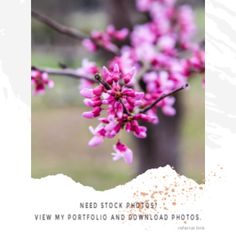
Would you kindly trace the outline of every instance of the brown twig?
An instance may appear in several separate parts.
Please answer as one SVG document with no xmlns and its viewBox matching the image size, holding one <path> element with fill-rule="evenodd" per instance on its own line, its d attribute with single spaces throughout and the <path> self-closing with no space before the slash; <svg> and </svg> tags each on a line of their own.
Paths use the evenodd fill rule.
<svg viewBox="0 0 236 236">
<path fill-rule="evenodd" d="M 94 40 L 89 36 L 84 34 L 78 30 L 67 26 L 65 26 L 48 17 L 48 16 L 43 15 L 40 13 L 34 10 L 32 10 L 31 13 L 32 17 L 45 24 L 49 27 L 60 33 L 74 38 L 78 40 L 88 39 L 92 40 L 95 45 L 99 48 L 103 49 L 103 50 L 115 55 L 119 55 L 119 51 L 118 49 L 113 51 L 108 49 L 98 42 L 100 41 Z"/>
<path fill-rule="evenodd" d="M 45 68 L 43 69 L 36 67 L 33 66 L 32 69 L 36 69 L 42 72 L 45 72 L 49 74 L 50 75 L 66 76 L 70 77 L 74 79 L 84 79 L 95 83 L 98 82 L 94 79 L 90 77 L 85 76 L 77 73 L 75 69 L 66 68 L 64 69 Z"/>
<path fill-rule="evenodd" d="M 164 94 L 160 97 L 154 101 L 154 102 L 144 109 L 139 112 L 141 113 L 145 113 L 149 110 L 153 108 L 156 104 L 165 98 L 169 96 L 171 96 L 184 89 L 188 87 L 188 84 L 186 84 L 181 87 L 167 94 Z"/>
<path fill-rule="evenodd" d="M 97 73 L 97 75 L 96 73 L 94 77 L 97 82 L 102 84 L 108 91 L 109 89 L 110 91 L 111 87 L 107 82 L 102 79 L 101 75 Z"/>
<path fill-rule="evenodd" d="M 46 24 L 49 27 L 53 29 L 62 34 L 67 35 L 76 39 L 81 40 L 85 39 L 90 37 L 85 35 L 84 34 L 77 30 L 63 25 L 48 17 L 36 11 L 32 10 L 31 14 L 33 18 L 37 19 L 39 21 L 42 23 Z"/>
</svg>

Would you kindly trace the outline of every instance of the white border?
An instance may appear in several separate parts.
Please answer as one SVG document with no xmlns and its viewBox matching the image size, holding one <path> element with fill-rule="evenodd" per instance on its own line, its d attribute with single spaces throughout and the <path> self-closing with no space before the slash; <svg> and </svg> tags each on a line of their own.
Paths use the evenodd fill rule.
<svg viewBox="0 0 236 236">
<path fill-rule="evenodd" d="M 169 232 L 169 227 L 161 226 L 154 232 L 147 228 L 137 227 L 137 224 L 127 227 L 121 224 L 106 225 L 87 222 L 81 224 L 71 223 L 63 224 L 55 223 L 47 224 L 35 222 L 33 216 L 36 209 L 47 210 L 65 209 L 74 205 L 72 196 L 79 196 L 78 192 L 84 187 L 63 176 L 58 176 L 54 179 L 33 181 L 30 176 L 30 84 L 28 79 L 30 75 L 30 6 L 30 0 L 14 0 L 0 2 L 0 42 L 0 94 L 1 116 L 0 128 L 1 152 L 1 168 L 0 172 L 1 182 L 0 209 L 1 235 L 17 235 L 21 233 L 27 235 L 79 235 L 80 230 L 85 230 L 85 234 L 102 232 L 106 235 L 121 233 L 142 233 L 154 235 Z M 195 232 L 199 234 L 224 233 L 228 230 L 233 233 L 235 231 L 233 209 L 235 197 L 233 193 L 235 182 L 235 169 L 236 119 L 236 109 L 235 105 L 236 97 L 236 69 L 235 65 L 236 51 L 235 41 L 236 37 L 236 11 L 234 0 L 223 1 L 217 0 L 206 0 L 206 7 L 206 132 L 206 174 L 208 181 L 206 186 L 205 201 L 202 206 L 206 212 L 206 229 L 203 233 Z M 96 193 L 91 189 L 86 188 L 85 192 L 99 197 L 101 193 Z M 55 191 L 50 191 L 51 186 L 55 186 Z M 66 200 L 65 204 L 61 204 L 62 199 Z M 219 167 L 223 167 L 223 171 L 219 171 Z M 215 173 L 220 178 L 214 178 Z M 109 197 L 109 190 L 106 196 Z M 72 202 L 68 203 L 71 198 Z"/>
</svg>

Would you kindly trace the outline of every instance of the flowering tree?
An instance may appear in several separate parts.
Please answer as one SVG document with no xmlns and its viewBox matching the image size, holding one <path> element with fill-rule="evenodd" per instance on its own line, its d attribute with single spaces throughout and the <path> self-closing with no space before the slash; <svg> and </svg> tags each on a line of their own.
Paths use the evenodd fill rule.
<svg viewBox="0 0 236 236">
<path fill-rule="evenodd" d="M 33 11 L 33 16 L 59 32 L 80 40 L 85 48 L 92 53 L 102 50 L 112 55 L 105 65 L 101 68 L 94 62 L 84 59 L 80 68 L 74 69 L 64 66 L 58 69 L 32 67 L 31 79 L 34 86 L 34 95 L 43 94 L 47 88 L 53 88 L 54 82 L 50 79 L 54 75 L 67 76 L 80 80 L 80 93 L 84 98 L 84 105 L 89 108 L 81 115 L 87 119 L 96 119 L 100 122 L 96 128 L 88 127 L 93 136 L 88 143 L 90 147 L 95 147 L 103 143 L 106 138 L 114 140 L 114 148 L 113 159 L 117 160 L 121 158 L 127 163 L 131 163 L 133 159 L 133 151 L 122 141 L 121 132 L 132 133 L 136 138 L 144 139 L 147 135 L 147 129 L 145 123 L 160 125 L 158 116 L 160 112 L 167 116 L 176 116 L 174 105 L 176 100 L 174 95 L 188 86 L 188 81 L 194 72 L 204 74 L 205 66 L 204 52 L 199 42 L 193 42 L 196 31 L 192 9 L 188 5 L 177 6 L 175 0 L 136 0 L 136 7 L 138 11 L 148 16 L 148 21 L 142 24 L 137 24 L 130 29 L 124 28 L 116 29 L 114 25 L 110 25 L 102 32 L 93 30 L 89 36 L 75 29 L 66 27 L 45 16 Z"/>
</svg>

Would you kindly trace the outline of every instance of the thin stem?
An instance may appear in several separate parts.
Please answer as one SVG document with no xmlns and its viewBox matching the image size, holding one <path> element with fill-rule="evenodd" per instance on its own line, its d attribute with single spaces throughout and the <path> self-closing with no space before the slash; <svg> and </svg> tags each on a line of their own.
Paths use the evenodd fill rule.
<svg viewBox="0 0 236 236">
<path fill-rule="evenodd" d="M 154 102 L 144 109 L 139 112 L 141 113 L 145 113 L 149 110 L 153 108 L 156 104 L 165 98 L 169 96 L 171 96 L 184 89 L 188 87 L 188 84 L 186 84 L 177 89 L 167 94 L 164 94 L 160 97 L 154 101 Z"/>
<path fill-rule="evenodd" d="M 31 15 L 32 13 L 32 17 L 36 19 L 42 23 L 46 24 L 49 27 L 53 29 L 62 34 L 67 35 L 76 39 L 81 40 L 85 39 L 86 38 L 90 38 L 79 31 L 75 29 L 62 25 L 54 20 L 36 11 L 32 10 Z"/>
<path fill-rule="evenodd" d="M 95 79 L 95 80 L 102 84 L 108 91 L 109 89 L 110 91 L 111 87 L 107 82 L 102 79 L 101 75 L 97 73 L 97 75 L 96 73 L 94 77 Z"/>
<path fill-rule="evenodd" d="M 94 83 L 96 83 L 96 79 L 95 81 L 94 79 L 77 73 L 76 70 L 67 68 L 63 69 L 59 69 L 47 68 L 41 69 L 33 66 L 32 68 L 34 69 L 34 68 L 42 72 L 45 72 L 49 74 L 50 75 L 67 76 L 74 79 L 84 79 L 90 81 Z"/>
</svg>

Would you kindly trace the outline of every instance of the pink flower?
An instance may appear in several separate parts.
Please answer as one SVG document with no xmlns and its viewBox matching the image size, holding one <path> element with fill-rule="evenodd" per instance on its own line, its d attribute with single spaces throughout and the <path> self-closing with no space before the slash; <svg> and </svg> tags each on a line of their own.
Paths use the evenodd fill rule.
<svg viewBox="0 0 236 236">
<path fill-rule="evenodd" d="M 84 89 L 81 89 L 80 93 L 83 97 L 87 98 L 91 98 L 94 97 L 93 89 L 86 88 L 82 88 Z"/>
<path fill-rule="evenodd" d="M 95 62 L 89 61 L 88 59 L 84 59 L 83 58 L 81 67 L 76 70 L 76 71 L 81 77 L 80 86 L 79 84 L 79 89 L 81 90 L 85 88 L 91 88 L 91 87 L 94 83 L 92 81 L 85 79 L 88 78 L 94 78 L 95 74 L 99 72 L 99 69 Z M 83 77 L 84 75 L 84 79 Z"/>
<path fill-rule="evenodd" d="M 158 117 L 153 112 L 149 111 L 148 110 L 147 114 L 140 113 L 135 115 L 135 119 L 140 120 L 144 120 L 142 121 L 148 122 L 153 124 L 157 124 L 158 122 Z"/>
<path fill-rule="evenodd" d="M 90 61 L 87 59 L 83 59 L 81 65 L 81 67 L 77 69 L 78 74 L 82 75 L 86 77 L 92 77 L 97 73 L 99 72 L 99 69 L 95 62 Z"/>
<path fill-rule="evenodd" d="M 180 6 L 177 10 L 177 24 L 178 24 L 182 40 L 185 40 L 190 38 L 195 34 L 196 30 L 196 28 L 194 20 L 194 16 L 193 11 L 191 7 L 187 5 L 182 5 L 184 6 Z"/>
<path fill-rule="evenodd" d="M 136 5 L 137 9 L 141 12 L 145 12 L 149 10 L 151 6 L 151 2 L 152 4 L 153 0 L 136 0 Z"/>
<path fill-rule="evenodd" d="M 168 97 L 163 100 L 162 110 L 165 115 L 170 116 L 174 116 L 176 113 L 175 107 L 174 109 L 173 106 L 175 102 L 175 98 L 173 97 Z"/>
<path fill-rule="evenodd" d="M 95 88 L 94 89 L 90 88 L 83 88 L 80 92 L 80 94 L 86 98 L 94 98 L 98 96 L 98 97 L 101 96 L 102 93 L 104 88 L 102 87 L 104 86 L 100 85 Z"/>
<path fill-rule="evenodd" d="M 107 31 L 107 33 L 110 37 L 120 41 L 124 40 L 128 35 L 129 34 L 129 30 L 127 28 L 119 29 L 121 30 L 116 30 L 114 26 L 113 25 L 109 25 L 107 28 L 106 33 Z"/>
<path fill-rule="evenodd" d="M 205 70 L 205 52 L 199 49 L 195 49 L 197 50 L 194 50 L 193 55 L 189 60 L 189 64 L 192 68 L 194 71 L 199 72 L 204 72 Z"/>
<path fill-rule="evenodd" d="M 54 82 L 51 80 L 49 80 L 48 75 L 46 72 L 42 72 L 36 69 L 32 69 L 31 74 L 31 81 L 35 88 L 34 93 L 36 95 L 40 94 L 44 94 L 46 89 L 46 87 L 50 88 L 54 87 Z"/>
<path fill-rule="evenodd" d="M 95 147 L 101 144 L 102 142 L 103 144 L 104 138 L 103 136 L 98 133 L 100 132 L 98 132 L 100 127 L 95 128 L 97 129 L 92 129 L 94 128 L 90 126 L 89 129 L 94 136 L 93 137 L 89 142 L 88 145 L 92 147 Z"/>
<path fill-rule="evenodd" d="M 115 45 L 115 41 L 122 41 L 127 37 L 129 33 L 128 29 L 125 28 L 118 30 L 117 31 L 113 25 L 109 25 L 105 31 L 105 32 L 96 31 L 92 31 L 89 39 L 87 39 L 83 40 L 83 46 L 89 50 L 90 52 L 94 52 L 97 51 L 98 47 L 100 47 L 112 52 L 115 53 L 118 51 L 118 48 L 116 44 Z"/>
<path fill-rule="evenodd" d="M 133 118 L 131 121 L 127 122 L 125 126 L 125 130 L 128 132 L 132 131 L 135 137 L 136 136 L 138 138 L 144 138 L 148 135 L 146 134 L 147 128 L 145 126 L 141 126 L 139 125 L 137 120 L 139 119 L 141 120 L 144 118 L 140 117 L 136 117 L 138 116 L 134 117 Z"/>
<path fill-rule="evenodd" d="M 82 41 L 82 45 L 90 52 L 96 52 L 98 48 L 97 47 L 95 43 L 90 39 L 85 39 Z"/>
<path fill-rule="evenodd" d="M 175 36 L 171 35 L 163 35 L 165 36 L 161 36 L 158 41 L 158 47 L 163 51 L 169 52 L 174 49 L 176 44 L 176 40 Z"/>
<path fill-rule="evenodd" d="M 122 157 L 127 164 L 131 164 L 133 160 L 133 152 L 124 144 L 119 141 L 113 146 L 113 148 L 115 152 L 113 154 L 112 152 L 113 160 L 115 161 L 121 159 Z"/>
<path fill-rule="evenodd" d="M 130 68 L 135 68 L 135 71 L 137 71 L 139 66 L 138 62 L 137 64 L 137 59 L 133 49 L 131 47 L 127 46 L 126 46 L 121 49 L 121 53 L 120 57 L 116 57 L 114 63 L 120 64 L 119 65 L 120 68 L 123 74 L 128 73 L 130 70 Z M 135 81 L 132 81 L 132 85 L 134 82 Z"/>
<path fill-rule="evenodd" d="M 151 24 L 146 23 L 148 24 L 139 25 L 135 26 L 131 34 L 131 41 L 133 46 L 140 46 L 142 44 L 146 43 L 153 44 L 156 38 L 155 32 L 152 30 L 151 25 Z"/>
<path fill-rule="evenodd" d="M 137 47 L 135 48 L 135 52 L 138 59 L 143 62 L 143 61 L 150 62 L 152 61 L 156 54 L 155 46 L 152 44 L 147 43 L 143 43 L 141 44 Z"/>
<path fill-rule="evenodd" d="M 92 31 L 91 36 L 92 39 L 98 46 L 107 49 L 108 51 L 115 52 L 119 49 L 117 47 L 112 41 L 112 39 L 108 33 L 106 32 Z"/>
<path fill-rule="evenodd" d="M 99 116 L 102 110 L 101 108 L 97 106 L 98 107 L 94 107 L 92 111 L 84 112 L 82 114 L 83 117 L 86 118 L 91 119 Z"/>
</svg>

